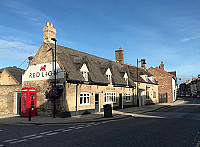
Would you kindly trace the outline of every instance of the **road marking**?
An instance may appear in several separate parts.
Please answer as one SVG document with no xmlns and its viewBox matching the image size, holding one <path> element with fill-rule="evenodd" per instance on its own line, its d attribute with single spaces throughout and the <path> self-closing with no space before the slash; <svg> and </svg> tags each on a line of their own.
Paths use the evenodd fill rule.
<svg viewBox="0 0 200 147">
<path fill-rule="evenodd" d="M 32 139 L 30 140 L 35 139 L 43 137 L 41 134 L 40 136 L 36 136 L 31 138 L 28 139 Z"/>
<path fill-rule="evenodd" d="M 26 141 L 29 141 L 27 139 L 24 139 L 16 141 L 12 142 L 8 142 L 12 144 L 23 142 Z"/>
<path fill-rule="evenodd" d="M 54 131 L 49 131 L 40 133 L 41 134 L 44 135 L 42 134 L 47 134 L 52 132 Z"/>
<path fill-rule="evenodd" d="M 59 131 L 66 130 L 62 128 L 62 129 L 53 130 L 55 131 Z"/>
<path fill-rule="evenodd" d="M 99 125 L 101 123 L 95 123 L 97 124 L 92 124 L 95 125 Z"/>
<path fill-rule="evenodd" d="M 13 139 L 2 141 L 6 143 L 7 142 L 9 142 L 17 140 L 16 138 L 14 139 Z"/>
<path fill-rule="evenodd" d="M 73 128 L 76 129 L 80 129 L 84 127 L 76 127 L 78 128 Z"/>
<path fill-rule="evenodd" d="M 60 132 L 53 132 L 55 133 L 45 134 L 49 136 L 52 135 L 58 134 Z"/>
<path fill-rule="evenodd" d="M 0 146 L 4 146 L 2 145 L 0 145 Z"/>
<path fill-rule="evenodd" d="M 0 130 L 0 131 L 4 131 L 2 130 Z"/>
<path fill-rule="evenodd" d="M 78 127 L 83 127 L 87 125 L 85 125 L 78 125 Z"/>
<path fill-rule="evenodd" d="M 87 125 L 85 126 L 93 126 L 89 124 Z"/>
<path fill-rule="evenodd" d="M 77 126 L 72 126 L 74 127 L 68 127 L 72 129 L 76 127 Z"/>
<path fill-rule="evenodd" d="M 21 137 L 23 138 L 27 138 L 32 137 L 37 135 L 35 134 L 31 135 Z"/>
<path fill-rule="evenodd" d="M 73 130 L 71 129 L 66 129 L 68 130 L 64 130 L 61 132 L 67 132 Z"/>
</svg>

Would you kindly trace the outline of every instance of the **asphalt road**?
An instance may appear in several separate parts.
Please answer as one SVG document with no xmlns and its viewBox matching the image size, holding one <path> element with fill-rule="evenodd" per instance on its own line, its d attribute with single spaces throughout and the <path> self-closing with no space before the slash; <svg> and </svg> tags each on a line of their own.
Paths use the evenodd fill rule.
<svg viewBox="0 0 200 147">
<path fill-rule="evenodd" d="M 200 142 L 200 100 L 188 98 L 183 99 L 187 101 L 186 104 L 172 107 L 165 109 L 161 109 L 157 111 L 136 116 L 136 117 L 128 119 L 105 122 L 97 123 L 66 125 L 52 125 L 38 126 L 30 125 L 26 126 L 20 125 L 0 125 L 0 146 L 17 146 L 38 147 L 42 146 L 49 147 L 55 147 L 53 146 L 62 147 L 100 147 L 98 146 L 107 147 L 115 146 L 119 147 L 123 147 L 127 146 L 130 147 L 134 146 L 139 147 L 156 147 L 178 147 L 176 146 L 185 147 L 192 147 L 199 146 Z"/>
</svg>

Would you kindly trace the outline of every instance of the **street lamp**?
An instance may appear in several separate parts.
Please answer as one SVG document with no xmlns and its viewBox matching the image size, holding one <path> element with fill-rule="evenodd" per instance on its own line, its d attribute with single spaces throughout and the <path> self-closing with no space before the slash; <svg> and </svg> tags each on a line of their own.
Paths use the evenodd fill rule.
<svg viewBox="0 0 200 147">
<path fill-rule="evenodd" d="M 55 61 L 54 67 L 55 65 L 54 70 L 55 79 L 54 82 L 54 88 L 56 88 L 56 42 L 57 42 L 56 38 L 51 38 L 51 40 L 55 42 L 55 55 L 54 53 L 55 58 L 54 63 Z M 54 98 L 54 103 L 53 114 L 53 118 L 57 117 L 56 116 L 56 109 L 55 96 Z"/>
<path fill-rule="evenodd" d="M 139 91 L 138 84 L 139 82 L 138 77 L 139 79 L 138 70 L 138 63 L 142 62 L 140 60 L 139 62 L 137 57 L 137 106 L 139 107 Z M 144 60 L 142 64 L 146 64 Z"/>
</svg>

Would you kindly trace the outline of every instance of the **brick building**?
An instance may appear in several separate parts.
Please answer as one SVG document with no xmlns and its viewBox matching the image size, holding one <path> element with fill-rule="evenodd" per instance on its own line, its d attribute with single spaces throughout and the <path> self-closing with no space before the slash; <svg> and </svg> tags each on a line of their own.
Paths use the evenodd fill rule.
<svg viewBox="0 0 200 147">
<path fill-rule="evenodd" d="M 164 65 L 162 61 L 160 65 L 160 66 L 155 68 L 151 67 L 148 69 L 148 73 L 149 71 L 155 78 L 158 82 L 159 86 L 158 88 L 160 100 L 162 101 L 163 98 L 166 98 L 166 101 L 164 100 L 166 102 L 170 102 L 171 103 L 175 101 L 176 99 L 176 88 L 177 90 L 176 83 L 176 73 L 175 71 L 171 72 L 168 72 L 164 70 Z"/>
<path fill-rule="evenodd" d="M 24 70 L 14 66 L 12 67 L 8 67 L 0 69 L 0 113 L 3 114 L 20 114 L 20 103 L 22 83 L 22 75 L 24 72 Z M 18 107 L 15 106 L 19 105 L 18 106 Z"/>
</svg>

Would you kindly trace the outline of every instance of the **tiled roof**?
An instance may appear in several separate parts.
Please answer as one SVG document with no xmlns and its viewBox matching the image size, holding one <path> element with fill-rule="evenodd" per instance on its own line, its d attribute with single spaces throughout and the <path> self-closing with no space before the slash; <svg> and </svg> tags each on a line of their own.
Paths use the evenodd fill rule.
<svg viewBox="0 0 200 147">
<path fill-rule="evenodd" d="M 166 74 L 169 76 L 170 76 L 175 79 L 176 79 L 176 77 L 168 72 L 157 67 L 155 68 L 151 67 L 151 68 Z"/>
<path fill-rule="evenodd" d="M 85 63 L 89 71 L 89 82 L 91 83 L 98 84 L 109 84 L 108 78 L 107 78 L 105 72 L 106 74 L 107 69 L 110 68 L 112 75 L 112 82 L 115 86 L 122 85 L 126 86 L 126 82 L 123 77 L 126 71 L 126 74 L 127 72 L 129 79 L 128 77 L 129 82 L 128 82 L 130 87 L 134 87 L 135 86 L 134 81 L 136 81 L 136 79 L 137 67 L 125 64 L 121 64 L 107 59 L 96 56 L 82 52 L 66 47 L 58 45 L 57 46 L 57 55 L 58 59 L 61 63 L 65 70 L 67 74 L 67 80 L 70 81 L 84 81 L 83 77 L 80 71 L 80 69 L 84 63 Z M 139 67 L 139 73 L 145 74 L 149 76 L 153 76 L 152 75 L 143 69 Z M 146 83 L 148 83 L 143 80 L 139 75 L 139 81 Z M 54 48 L 54 44 L 51 44 L 52 48 Z"/>
<path fill-rule="evenodd" d="M 19 83 L 20 85 L 22 82 L 22 74 L 23 74 L 25 70 L 20 68 L 18 68 L 15 66 L 11 67 L 8 67 L 0 69 L 0 73 L 2 73 L 2 72 L 5 68 L 13 77 L 14 79 L 15 77 L 15 81 L 16 79 Z"/>
</svg>

